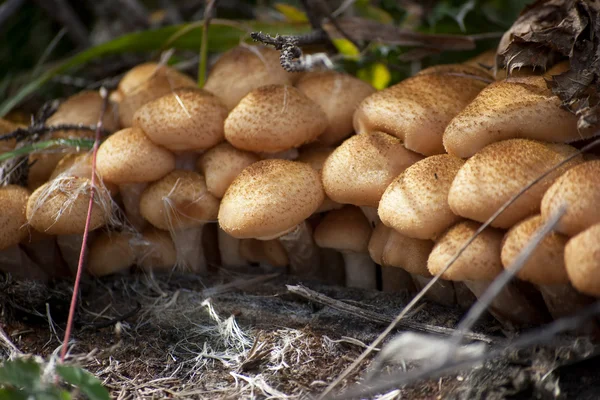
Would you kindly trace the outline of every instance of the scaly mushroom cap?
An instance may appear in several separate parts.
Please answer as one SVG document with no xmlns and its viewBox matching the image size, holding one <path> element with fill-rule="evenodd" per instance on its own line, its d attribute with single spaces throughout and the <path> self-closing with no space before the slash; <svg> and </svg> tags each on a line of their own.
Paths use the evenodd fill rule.
<svg viewBox="0 0 600 400">
<path fill-rule="evenodd" d="M 249 151 L 274 153 L 295 148 L 315 140 L 327 127 L 327 117 L 321 108 L 297 89 L 291 86 L 277 85 L 259 87 L 246 95 L 230 113 L 225 122 L 225 138 L 236 148 Z"/>
<path fill-rule="evenodd" d="M 362 100 L 376 91 L 371 85 L 350 75 L 331 71 L 309 73 L 295 85 L 298 89 L 323 109 L 328 119 L 328 125 L 324 132 L 318 137 L 318 141 L 325 146 L 337 144 L 348 137 L 353 131 L 353 114 Z"/>
<path fill-rule="evenodd" d="M 565 213 L 560 219 L 555 229 L 560 232 L 570 236 L 574 236 L 593 225 L 600 222 L 600 160 L 594 160 L 585 162 L 568 170 L 553 183 L 544 195 L 541 204 L 541 213 L 543 218 L 547 219 L 556 212 L 562 205 L 566 206 Z"/>
<path fill-rule="evenodd" d="M 426 155 L 440 154 L 445 152 L 442 142 L 442 135 L 446 126 L 454 116 L 458 114 L 487 84 L 483 80 L 447 74 L 427 73 L 414 76 L 386 89 L 375 93 L 366 98 L 359 106 L 354 115 L 354 128 L 357 133 L 366 133 L 376 131 L 384 132 L 395 136 L 401 139 L 407 149 Z"/>
<path fill-rule="evenodd" d="M 28 230 L 24 227 L 27 222 L 26 213 L 26 208 L 29 196 L 29 191 L 22 187 L 15 185 L 8 185 L 0 188 L 0 204 L 2 204 L 2 212 L 0 212 L 0 250 L 5 249 L 17 244 L 25 239 L 28 235 Z"/>
<path fill-rule="evenodd" d="M 0 118 L 0 135 L 4 135 L 12 132 L 18 128 L 18 126 L 11 122 L 4 119 Z M 0 141 L 0 154 L 13 150 L 16 144 L 15 138 L 10 140 Z"/>
<path fill-rule="evenodd" d="M 279 240 L 268 240 L 246 239 L 241 239 L 239 247 L 240 255 L 249 262 L 262 263 L 266 263 L 274 267 L 284 267 L 289 264 L 289 260 L 287 252 Z"/>
<path fill-rule="evenodd" d="M 596 297 L 600 297 L 600 224 L 595 224 L 589 228 L 569 240 L 565 248 L 565 267 L 571 283 L 578 291 Z"/>
<path fill-rule="evenodd" d="M 229 110 L 233 109 L 243 97 L 252 91 L 262 86 L 273 85 L 292 85 L 292 75 L 282 68 L 279 59 L 280 55 L 279 51 L 267 47 L 251 46 L 239 46 L 224 53 L 212 68 L 205 84 L 204 89 L 219 97 Z"/>
<path fill-rule="evenodd" d="M 323 188 L 317 172 L 307 164 L 292 161 L 276 159 L 270 159 L 257 162 L 244 169 L 232 183 L 227 190 L 222 200 L 218 217 L 221 228 L 230 235 L 237 238 L 273 238 L 290 231 L 307 218 L 320 206 L 324 199 Z"/>
<path fill-rule="evenodd" d="M 553 232 L 544 238 L 544 239 L 535 249 L 523 267 L 516 275 L 521 279 L 535 284 L 544 285 L 549 285 L 568 284 L 569 281 L 565 267 L 564 258 L 564 248 L 569 238 L 561 234 Z M 514 261 L 528 244 L 537 231 L 543 226 L 544 222 L 541 216 L 537 215 L 520 222 L 508 231 L 504 239 L 501 254 L 502 263 L 505 268 L 509 268 Z"/>
<path fill-rule="evenodd" d="M 216 220 L 220 201 L 208 192 L 203 176 L 194 171 L 176 170 L 150 185 L 145 189 L 140 198 L 140 214 L 156 228 L 170 231 L 195 227 Z"/>
<path fill-rule="evenodd" d="M 318 247 L 325 248 L 330 248 L 343 252 L 367 253 L 369 240 L 372 230 L 369 222 L 362 211 L 357 207 L 347 205 L 340 209 L 329 211 L 316 227 L 314 233 L 314 240 Z"/>
<path fill-rule="evenodd" d="M 211 194 L 219 199 L 223 197 L 227 189 L 233 180 L 240 174 L 243 169 L 260 160 L 259 156 L 253 153 L 237 149 L 227 142 L 223 142 L 207 151 L 201 155 L 196 164 L 197 169 L 205 176 L 207 188 Z"/>
<path fill-rule="evenodd" d="M 431 276 L 427 267 L 428 258 L 434 246 L 434 242 L 430 240 L 424 240 L 407 237 L 381 223 L 380 223 L 374 229 L 369 242 L 369 253 L 372 259 L 377 263 L 383 266 L 401 268 L 410 273 L 427 277 Z"/>
<path fill-rule="evenodd" d="M 385 190 L 392 180 L 410 166 L 424 157 L 420 155 L 407 150 L 399 139 L 381 132 L 370 133 L 352 136 L 340 145 L 326 160 L 322 172 L 323 184 L 327 195 L 335 202 L 360 206 L 377 207 L 380 199 Z"/>
<path fill-rule="evenodd" d="M 135 239 L 132 234 L 123 232 L 113 232 L 109 233 L 103 232 L 94 239 L 89 248 L 89 253 L 86 271 L 93 276 L 99 277 L 113 274 L 129 268 L 135 263 L 135 251 L 131 241 Z"/>
<path fill-rule="evenodd" d="M 379 204 L 378 214 L 384 224 L 409 237 L 420 239 L 433 239 L 462 218 L 453 213 L 448 203 L 448 194 L 454 178 L 465 162 L 461 159 L 448 155 L 437 155 L 429 157 L 417 162 L 408 168 L 391 183 L 384 193 Z"/>
<path fill-rule="evenodd" d="M 193 79 L 170 67 L 153 63 L 144 63 L 133 68 L 125 74 L 119 83 L 118 89 L 121 94 L 122 99 L 119 105 L 119 114 L 121 127 L 125 128 L 131 126 L 133 122 L 133 117 L 135 113 L 140 107 L 149 102 L 172 92 L 173 90 L 184 87 L 196 87 L 196 83 Z"/>
<path fill-rule="evenodd" d="M 511 139 L 489 145 L 469 159 L 458 172 L 449 191 L 448 200 L 451 209 L 455 214 L 483 223 L 496 212 L 500 207 L 525 186 L 573 153 L 577 150 L 569 145 L 557 144 L 550 144 L 524 139 Z M 509 228 L 525 217 L 539 213 L 541 199 L 547 189 L 562 173 L 582 161 L 582 157 L 578 156 L 552 173 L 529 189 L 492 222 L 492 227 Z"/>
<path fill-rule="evenodd" d="M 443 136 L 444 147 L 448 153 L 463 158 L 470 157 L 489 144 L 511 138 L 519 138 L 541 140 L 552 142 L 566 143 L 582 139 L 582 135 L 577 129 L 577 116 L 560 107 L 561 101 L 547 88 L 543 77 L 526 77 L 522 78 L 512 78 L 491 84 L 486 88 L 448 124 Z"/>
<path fill-rule="evenodd" d="M 155 143 L 173 151 L 205 150 L 216 145 L 224 139 L 224 122 L 228 111 L 218 98 L 210 93 L 198 88 L 180 88 L 164 96 L 145 104 L 137 110 L 134 116 L 133 125 L 141 128 L 148 137 Z"/>
<path fill-rule="evenodd" d="M 50 176 L 49 181 L 59 177 L 81 177 L 91 179 L 92 173 L 92 153 L 76 154 L 71 153 L 64 156 L 59 162 Z M 108 190 L 113 197 L 118 193 L 119 189 L 117 185 L 110 183 L 104 183 L 96 172 L 97 182 L 98 184 L 102 183 Z"/>
<path fill-rule="evenodd" d="M 160 179 L 175 168 L 175 155 L 163 147 L 154 144 L 139 128 L 126 128 L 113 134 L 102 143 L 98 149 L 97 158 L 97 171 L 106 181 L 117 184 L 150 182 Z"/>
<path fill-rule="evenodd" d="M 502 231 L 492 228 L 486 228 L 465 250 L 454 263 L 441 277 L 446 280 L 459 281 L 491 281 L 503 271 L 501 259 L 501 252 L 502 240 L 504 235 Z M 436 243 L 428 259 L 428 270 L 432 275 L 436 275 L 444 269 L 447 264 L 456 254 L 461 247 L 467 242 L 481 225 L 472 221 L 464 221 L 455 225 L 443 234 Z"/>
<path fill-rule="evenodd" d="M 490 74 L 481 68 L 466 64 L 440 64 L 442 65 L 437 65 L 426 68 L 418 72 L 417 75 L 430 74 L 442 74 L 467 77 L 467 78 L 478 79 L 486 83 L 490 83 L 495 79 Z"/>
<path fill-rule="evenodd" d="M 81 234 L 84 230 L 90 198 L 91 181 L 86 178 L 66 177 L 68 178 L 59 178 L 48 182 L 34 191 L 29 198 L 26 211 L 27 220 L 34 229 L 47 234 L 58 235 Z M 111 203 L 110 194 L 104 189 L 96 186 L 90 224 L 90 231 L 105 225 L 110 217 L 111 210 L 109 206 Z"/>
<path fill-rule="evenodd" d="M 153 229 L 146 229 L 142 234 L 141 242 L 135 246 L 137 265 L 145 271 L 154 270 L 169 270 L 173 269 L 177 262 L 177 254 L 175 246 L 169 233 L 163 230 Z"/>
<path fill-rule="evenodd" d="M 313 147 L 304 149 L 300 152 L 296 161 L 307 163 L 322 176 L 322 171 L 324 163 L 334 150 L 334 147 Z M 332 200 L 326 195 L 322 204 L 316 212 L 319 213 L 341 208 L 342 205 Z"/>
</svg>

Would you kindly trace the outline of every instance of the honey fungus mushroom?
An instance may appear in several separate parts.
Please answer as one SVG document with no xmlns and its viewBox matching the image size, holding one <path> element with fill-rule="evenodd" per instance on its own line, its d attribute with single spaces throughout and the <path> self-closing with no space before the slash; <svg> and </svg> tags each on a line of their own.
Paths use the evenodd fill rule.
<svg viewBox="0 0 600 400">
<path fill-rule="evenodd" d="M 313 240 L 312 234 L 305 220 L 312 215 L 323 202 L 324 193 L 318 172 L 307 164 L 286 160 L 270 159 L 257 162 L 243 170 L 228 188 L 221 202 L 218 217 L 220 227 L 227 233 L 235 238 L 244 239 L 254 238 L 264 240 L 279 238 L 288 254 L 291 269 L 294 273 L 312 275 L 318 268 L 319 254 Z"/>
<path fill-rule="evenodd" d="M 567 243 L 565 249 L 565 267 L 571 283 L 579 292 L 598 298 L 600 295 L 600 224 L 595 224 L 572 238 Z"/>
</svg>

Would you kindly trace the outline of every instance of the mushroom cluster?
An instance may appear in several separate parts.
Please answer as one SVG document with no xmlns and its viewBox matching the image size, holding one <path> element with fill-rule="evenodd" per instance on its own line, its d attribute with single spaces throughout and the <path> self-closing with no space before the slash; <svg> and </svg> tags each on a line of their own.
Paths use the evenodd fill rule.
<svg viewBox="0 0 600 400">
<path fill-rule="evenodd" d="M 510 283 L 490 307 L 491 314 L 504 324 L 531 324 L 568 314 L 600 294 L 600 161 L 577 153 L 573 143 L 592 134 L 577 131 L 576 117 L 560 107 L 560 100 L 547 88 L 545 77 L 531 72 L 514 77 L 493 77 L 483 66 L 486 55 L 465 63 L 432 67 L 380 92 L 351 75 L 331 71 L 296 74 L 285 72 L 279 64 L 278 52 L 267 48 L 240 46 L 222 55 L 209 74 L 204 90 L 197 88 L 191 78 L 167 66 L 149 63 L 132 68 L 122 79 L 103 118 L 105 129 L 111 133 L 98 148 L 95 203 L 91 217 L 88 272 L 98 277 L 136 267 L 146 271 L 177 268 L 203 274 L 214 261 L 227 268 L 256 264 L 265 270 L 288 268 L 292 274 L 368 289 L 411 292 L 423 288 L 500 207 L 541 174 L 553 170 L 500 213 L 443 274 L 426 295 L 437 303 L 468 307 L 504 269 L 510 266 L 539 228 L 560 209 L 567 208 L 553 233 L 538 246 L 514 282 Z M 43 279 L 75 269 L 92 185 L 92 158 L 86 153 L 33 155 L 28 188 L 8 186 L 0 189 L 2 201 L 16 210 L 2 216 L 7 233 L 0 235 L 3 258 L 23 260 L 30 257 L 28 276 Z M 64 102 L 48 123 L 96 124 L 103 102 L 96 92 L 83 92 Z M 82 137 L 89 131 L 53 132 L 54 137 Z M 218 249 L 208 247 L 203 235 L 213 232 Z"/>
</svg>

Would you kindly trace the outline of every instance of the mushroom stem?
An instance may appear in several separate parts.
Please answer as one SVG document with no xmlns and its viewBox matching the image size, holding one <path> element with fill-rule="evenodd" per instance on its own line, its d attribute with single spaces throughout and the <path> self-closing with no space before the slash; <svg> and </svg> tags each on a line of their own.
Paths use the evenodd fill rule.
<svg viewBox="0 0 600 400">
<path fill-rule="evenodd" d="M 293 149 L 290 149 L 274 153 L 261 152 L 259 155 L 262 159 L 274 159 L 295 160 L 298 158 L 299 154 L 298 150 L 295 148 L 291 148 Z"/>
<path fill-rule="evenodd" d="M 196 171 L 196 163 L 200 155 L 198 152 L 193 152 L 183 152 L 176 154 L 175 165 L 175 169 L 180 170 Z"/>
<path fill-rule="evenodd" d="M 389 292 L 400 292 L 405 291 L 410 292 L 414 292 L 415 288 L 413 281 L 410 274 L 401 268 L 393 267 L 383 266 L 381 267 L 382 273 L 382 291 Z"/>
<path fill-rule="evenodd" d="M 345 285 L 345 270 L 343 257 L 341 253 L 333 249 L 325 248 L 320 248 L 320 263 L 321 267 L 319 275 L 320 279 L 327 283 L 338 285 Z"/>
<path fill-rule="evenodd" d="M 345 263 L 346 286 L 350 287 L 375 290 L 377 289 L 376 280 L 376 272 L 375 265 L 368 253 L 342 252 Z"/>
<path fill-rule="evenodd" d="M 378 215 L 378 209 L 373 207 L 365 206 L 361 206 L 360 208 L 365 215 L 369 222 L 372 228 L 375 228 L 380 221 L 380 219 Z"/>
<path fill-rule="evenodd" d="M 48 274 L 28 257 L 18 245 L 14 245 L 0 251 L 0 270 L 4 272 L 9 273 L 16 278 L 21 279 L 45 282 L 49 279 Z"/>
<path fill-rule="evenodd" d="M 134 183 L 130 184 L 119 184 L 119 190 L 123 204 L 126 217 L 130 224 L 140 233 L 146 226 L 147 222 L 140 213 L 140 199 L 143 192 L 149 184 L 146 183 Z"/>
<path fill-rule="evenodd" d="M 436 303 L 444 305 L 452 306 L 456 305 L 456 295 L 453 284 L 452 282 L 444 280 L 438 280 L 427 292 L 425 295 L 426 298 Z M 430 282 L 432 278 L 416 274 L 411 274 L 416 287 L 418 291 L 422 290 Z"/>
<path fill-rule="evenodd" d="M 594 299 L 590 297 L 578 292 L 569 284 L 559 284 L 557 285 L 536 285 L 537 289 L 539 290 L 552 317 L 555 319 L 571 315 L 580 309 L 592 303 Z"/>
<path fill-rule="evenodd" d="M 462 282 L 458 282 L 454 281 L 453 284 L 456 298 L 456 302 L 461 309 L 467 310 L 475 303 L 477 299 L 471 290 Z"/>
<path fill-rule="evenodd" d="M 21 243 L 20 247 L 30 259 L 47 273 L 53 277 L 65 277 L 70 276 L 70 270 L 67 269 L 60 254 L 60 251 L 57 245 L 55 236 L 52 236 L 47 238 L 26 243 Z"/>
<path fill-rule="evenodd" d="M 240 239 L 235 238 L 228 234 L 220 228 L 218 230 L 218 244 L 221 260 L 222 266 L 227 267 L 238 267 L 243 266 L 247 264 L 246 260 L 241 256 L 240 251 Z"/>
<path fill-rule="evenodd" d="M 177 256 L 177 266 L 191 272 L 202 274 L 207 273 L 207 265 L 202 244 L 202 240 L 203 226 L 193 227 L 194 228 L 176 230 L 171 233 Z"/>
<path fill-rule="evenodd" d="M 75 276 L 78 267 L 81 249 L 83 242 L 83 234 L 72 234 L 70 235 L 56 235 L 56 242 L 60 250 L 62 257 L 71 273 Z M 90 232 L 88 239 L 88 248 L 89 250 L 89 245 L 93 240 L 96 232 Z"/>
<path fill-rule="evenodd" d="M 280 237 L 279 241 L 287 252 L 289 258 L 290 272 L 295 275 L 307 277 L 314 276 L 319 271 L 320 263 L 319 249 L 314 242 L 312 234 L 305 220 L 290 232 Z"/>
</svg>

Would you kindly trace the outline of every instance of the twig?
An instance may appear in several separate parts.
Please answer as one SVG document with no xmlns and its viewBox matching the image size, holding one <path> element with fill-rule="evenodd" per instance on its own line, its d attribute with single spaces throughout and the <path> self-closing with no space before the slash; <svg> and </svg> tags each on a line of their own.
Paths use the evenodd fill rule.
<svg viewBox="0 0 600 400">
<path fill-rule="evenodd" d="M 20 349 L 16 347 L 4 330 L 2 326 L 0 326 L 0 338 L 5 345 L 14 353 L 19 354 L 23 354 Z"/>
<path fill-rule="evenodd" d="M 90 197 L 87 214 L 77 271 L 73 291 L 65 334 L 61 351 L 60 362 L 63 363 L 67 352 L 67 345 L 69 341 L 74 319 L 80 282 L 83 270 L 83 264 L 87 247 L 87 242 L 90 228 L 92 212 L 93 208 L 96 183 L 96 160 L 98 147 L 100 142 L 104 116 L 108 105 L 108 94 L 105 88 L 101 88 L 100 92 L 103 102 L 95 134 L 95 138 L 92 156 L 91 181 L 90 192 Z"/>
<path fill-rule="evenodd" d="M 136 301 L 136 307 L 129 311 L 123 314 L 105 321 L 97 322 L 86 322 L 80 321 L 76 324 L 84 327 L 84 329 L 100 329 L 111 326 L 119 322 L 121 322 L 133 316 L 141 310 L 142 306 L 140 302 Z"/>
<path fill-rule="evenodd" d="M 18 128 L 12 132 L 0 136 L 0 141 L 15 139 L 19 141 L 34 135 L 41 135 L 47 133 L 52 133 L 57 131 L 70 130 L 81 130 L 94 132 L 99 128 L 96 126 L 92 126 L 81 124 L 59 124 L 61 125 L 45 126 L 47 125 L 39 126 L 31 126 L 27 128 Z M 102 133 L 106 133 L 103 128 L 100 128 Z"/>
<path fill-rule="evenodd" d="M 382 314 L 378 314 L 359 307 L 354 306 L 332 298 L 301 285 L 287 285 L 287 290 L 292 293 L 299 295 L 311 301 L 314 301 L 341 311 L 369 321 L 384 324 L 388 324 L 394 320 Z M 411 330 L 419 332 L 429 333 L 444 336 L 451 336 L 456 335 L 457 331 L 455 329 L 405 320 L 400 322 L 397 327 Z M 469 332 L 465 332 L 465 337 L 472 340 L 488 343 L 500 342 L 504 339 L 498 338 L 493 338 L 486 335 Z"/>
<path fill-rule="evenodd" d="M 208 32 L 211 19 L 212 15 L 212 11 L 215 4 L 217 0 L 207 0 L 207 4 L 204 10 L 202 33 L 200 52 L 200 57 L 198 67 L 198 87 L 202 88 L 204 86 L 206 79 L 207 62 L 208 44 Z"/>
<path fill-rule="evenodd" d="M 281 65 L 287 72 L 300 72 L 310 70 L 320 64 L 330 67 L 324 59 L 320 58 L 315 58 L 316 61 L 312 61 L 314 58 L 302 58 L 302 53 L 301 46 L 324 43 L 328 42 L 328 36 L 324 31 L 318 30 L 305 35 L 297 36 L 285 36 L 277 35 L 273 37 L 267 34 L 260 32 L 251 32 L 252 39 L 267 45 L 270 45 L 281 52 L 280 61 Z"/>
<path fill-rule="evenodd" d="M 280 276 L 280 273 L 272 273 L 274 274 L 263 275 L 249 279 L 245 278 L 236 280 L 222 285 L 212 287 L 205 289 L 201 292 L 203 297 L 212 297 L 224 293 L 228 292 L 234 289 L 239 289 L 252 286 L 256 284 L 263 283 L 270 280 Z"/>
</svg>

